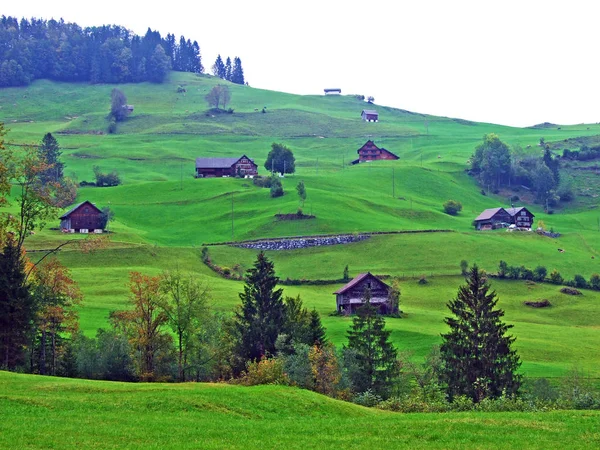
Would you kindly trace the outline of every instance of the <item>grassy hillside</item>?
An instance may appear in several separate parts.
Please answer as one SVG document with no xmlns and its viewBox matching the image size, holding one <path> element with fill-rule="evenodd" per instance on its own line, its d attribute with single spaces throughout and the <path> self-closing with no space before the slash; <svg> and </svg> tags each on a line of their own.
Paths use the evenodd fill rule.
<svg viewBox="0 0 600 450">
<path fill-rule="evenodd" d="M 485 133 L 496 132 L 503 141 L 539 152 L 538 142 L 542 136 L 547 142 L 600 135 L 600 124 L 522 129 L 441 117 L 378 106 L 380 123 L 362 123 L 359 112 L 368 105 L 351 96 L 300 96 L 231 85 L 233 114 L 208 114 L 204 96 L 220 79 L 173 72 L 167 83 L 120 86 L 136 109 L 117 134 L 106 134 L 111 85 L 68 84 L 39 81 L 27 87 L 0 90 L 0 116 L 10 130 L 6 141 L 18 145 L 38 143 L 45 132 L 52 132 L 61 144 L 67 174 L 91 182 L 95 164 L 105 171 L 118 170 L 124 185 L 112 188 L 81 188 L 77 200 L 90 200 L 115 211 L 110 248 L 90 255 L 66 249 L 59 257 L 68 264 L 86 296 L 81 312 L 82 329 L 89 334 L 107 323 L 108 311 L 126 307 L 128 274 L 132 269 L 154 274 L 173 267 L 194 272 L 211 287 L 215 308 L 228 312 L 237 302 L 241 283 L 220 279 L 200 263 L 199 248 L 204 244 L 233 240 L 326 233 L 442 229 L 451 232 L 377 236 L 352 245 L 269 253 L 281 278 L 339 278 L 346 263 L 353 274 L 364 271 L 405 277 L 426 274 L 433 282 L 422 288 L 408 280 L 402 283 L 402 302 L 408 318 L 389 321 L 395 343 L 420 359 L 439 338 L 448 301 L 461 283 L 458 266 L 461 258 L 494 272 L 501 258 L 513 265 L 545 265 L 549 271 L 556 268 L 567 278 L 600 272 L 599 210 L 593 201 L 577 203 L 549 216 L 537 205 L 527 205 L 539 219 L 563 234 L 559 240 L 521 233 L 475 232 L 470 223 L 483 209 L 509 204 L 504 196 L 482 195 L 474 180 L 465 173 L 466 162 Z M 505 282 L 495 284 L 514 330 L 527 374 L 556 376 L 579 364 L 593 376 L 600 376 L 600 357 L 590 346 L 600 338 L 597 294 L 589 293 L 575 300 L 563 298 L 553 286 Z M 263 165 L 272 142 L 283 142 L 295 152 L 297 173 L 284 179 L 285 196 L 271 200 L 268 192 L 243 179 L 193 179 L 195 157 L 249 155 L 259 164 L 259 173 L 268 174 Z M 338 286 L 285 288 L 288 295 L 301 294 L 307 307 L 317 307 L 334 342 L 342 344 L 349 319 L 327 316 L 335 308 L 332 293 Z M 348 166 L 367 138 L 401 156 L 399 160 Z M 212 257 L 219 265 L 250 267 L 256 252 L 225 246 L 211 246 Z M 308 193 L 304 211 L 317 215 L 315 220 L 277 222 L 274 214 L 295 212 L 300 204 L 294 188 L 303 179 Z M 27 248 L 51 248 L 69 237 L 48 228 L 28 239 Z M 526 310 L 521 303 L 531 297 L 547 298 L 555 305 L 547 310 Z M 451 198 L 462 202 L 464 209 L 457 217 L 445 215 L 441 203 Z M 187 93 L 176 93 L 179 85 L 185 86 Z"/>
<path fill-rule="evenodd" d="M 245 387 L 209 384 L 134 384 L 72 380 L 12 374 L 0 371 L 0 407 L 4 413 L 0 425 L 0 447 L 7 448 L 220 448 L 240 449 L 263 448 L 501 448 L 550 448 L 561 446 L 572 448 L 594 448 L 600 446 L 600 413 L 591 411 L 564 411 L 538 414 L 528 413 L 485 413 L 401 414 L 368 409 L 293 388 L 273 386 Z"/>
</svg>

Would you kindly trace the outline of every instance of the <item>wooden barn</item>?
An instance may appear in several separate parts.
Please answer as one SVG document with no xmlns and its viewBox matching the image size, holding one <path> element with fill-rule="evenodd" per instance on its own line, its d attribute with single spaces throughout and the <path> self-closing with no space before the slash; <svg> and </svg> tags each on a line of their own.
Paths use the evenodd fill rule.
<svg viewBox="0 0 600 450">
<path fill-rule="evenodd" d="M 380 280 L 369 272 L 365 273 L 361 273 L 344 286 L 335 292 L 336 298 L 336 307 L 338 312 L 343 313 L 354 313 L 363 303 L 363 297 L 366 289 L 371 290 L 371 298 L 370 303 L 374 306 L 378 308 L 380 313 L 386 314 L 391 312 L 391 305 L 389 304 L 388 295 L 390 288 L 387 284 Z"/>
<path fill-rule="evenodd" d="M 86 233 L 90 232 L 99 233 L 103 232 L 105 225 L 105 220 L 102 211 L 92 203 L 88 201 L 84 201 L 71 209 L 60 217 L 61 222 L 60 225 L 61 231 L 68 232 L 73 232 Z"/>
<path fill-rule="evenodd" d="M 337 88 L 325 88 L 324 90 L 324 94 L 327 95 L 341 95 L 341 89 Z"/>
<path fill-rule="evenodd" d="M 524 207 L 512 208 L 500 208 L 485 209 L 474 221 L 474 225 L 477 230 L 489 230 L 499 228 L 503 228 L 510 225 L 514 225 L 518 228 L 530 229 L 532 227 L 534 215 Z"/>
<path fill-rule="evenodd" d="M 234 176 L 255 176 L 258 174 L 257 170 L 258 166 L 254 162 L 254 161 L 245 155 L 238 158 L 196 158 L 196 177 L 199 178 L 217 177 Z"/>
<path fill-rule="evenodd" d="M 531 229 L 533 224 L 533 218 L 535 217 L 527 208 L 523 207 L 514 207 L 510 208 L 506 208 L 507 213 L 511 216 L 511 224 L 514 224 L 518 228 L 524 228 Z"/>
<path fill-rule="evenodd" d="M 363 121 L 372 122 L 378 122 L 378 114 L 376 110 L 363 110 L 361 113 L 361 117 Z"/>
<path fill-rule="evenodd" d="M 377 160 L 396 160 L 400 158 L 393 153 L 384 148 L 380 148 L 375 145 L 373 141 L 369 140 L 361 147 L 357 151 L 359 158 L 353 161 L 352 160 L 352 164 L 357 164 L 359 163 Z"/>
</svg>

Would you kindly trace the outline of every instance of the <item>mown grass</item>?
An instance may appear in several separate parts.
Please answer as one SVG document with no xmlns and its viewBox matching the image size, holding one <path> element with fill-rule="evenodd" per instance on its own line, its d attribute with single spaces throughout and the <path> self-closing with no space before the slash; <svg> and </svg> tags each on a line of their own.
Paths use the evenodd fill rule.
<svg viewBox="0 0 600 450">
<path fill-rule="evenodd" d="M 275 386 L 246 387 L 210 384 L 133 384 L 60 379 L 0 372 L 0 407 L 3 413 L 0 423 L 0 448 L 232 448 L 508 448 L 594 448 L 600 446 L 600 413 L 593 411 L 561 411 L 545 413 L 478 413 L 402 414 L 373 410 L 294 388 Z"/>
<path fill-rule="evenodd" d="M 82 329 L 88 334 L 107 324 L 108 311 L 126 307 L 128 273 L 133 269 L 153 274 L 176 267 L 195 273 L 212 287 L 215 308 L 228 312 L 237 304 L 241 283 L 219 279 L 200 263 L 198 252 L 201 245 L 233 240 L 326 233 L 442 229 L 453 232 L 378 236 L 356 244 L 288 252 L 268 252 L 281 278 L 338 279 L 347 263 L 352 274 L 365 271 L 404 277 L 425 274 L 433 281 L 423 288 L 404 280 L 402 301 L 408 318 L 388 321 L 395 344 L 422 359 L 443 330 L 444 303 L 454 295 L 461 279 L 456 276 L 462 258 L 494 272 L 500 258 L 512 265 L 543 265 L 570 278 L 578 272 L 587 278 L 599 269 L 598 211 L 594 202 L 579 202 L 548 216 L 539 205 L 528 205 L 538 219 L 564 235 L 556 240 L 527 233 L 475 232 L 470 222 L 484 209 L 508 204 L 507 198 L 481 193 L 474 180 L 465 173 L 466 162 L 485 133 L 495 132 L 510 145 L 530 146 L 531 153 L 539 153 L 538 140 L 557 141 L 571 137 L 600 135 L 600 124 L 534 129 L 475 123 L 378 106 L 380 123 L 362 123 L 360 113 L 365 104 L 352 97 L 300 96 L 231 85 L 233 114 L 206 115 L 205 94 L 220 81 L 207 76 L 173 73 L 166 84 L 119 85 L 135 108 L 133 115 L 112 135 L 106 134 L 111 85 L 72 84 L 37 81 L 28 87 L 0 90 L 1 116 L 10 130 L 6 142 L 20 145 L 38 143 L 46 131 L 55 134 L 62 148 L 66 174 L 91 182 L 95 164 L 105 171 L 118 170 L 124 185 L 112 188 L 81 188 L 77 200 L 90 200 L 115 211 L 110 248 L 90 254 L 62 251 L 60 258 L 71 268 L 84 293 L 86 301 L 80 312 Z M 598 294 L 588 293 L 580 299 L 562 299 L 554 286 L 540 285 L 533 290 L 521 283 L 495 283 L 514 330 L 527 374 L 558 376 L 577 363 L 597 377 L 598 357 L 591 344 L 598 341 Z M 247 155 L 255 159 L 263 176 L 268 173 L 262 165 L 272 142 L 283 142 L 295 151 L 297 173 L 284 179 L 285 196 L 272 200 L 267 190 L 254 187 L 249 179 L 193 179 L 195 157 Z M 333 286 L 317 287 L 286 287 L 289 295 L 301 294 L 307 306 L 319 309 L 332 341 L 341 345 L 350 319 L 327 316 L 333 309 Z M 401 156 L 398 161 L 349 166 L 358 149 L 368 138 Z M 257 252 L 215 245 L 210 252 L 218 265 L 250 267 Z M 295 212 L 300 205 L 294 187 L 302 179 L 309 193 L 303 211 L 317 215 L 315 220 L 277 222 L 274 214 Z M 48 228 L 27 239 L 29 249 L 50 248 L 70 238 Z M 550 310 L 526 310 L 520 303 L 535 294 L 556 304 Z M 451 198 L 462 202 L 464 209 L 457 217 L 445 215 L 441 203 Z M 185 95 L 175 92 L 180 84 L 188 89 Z"/>
</svg>

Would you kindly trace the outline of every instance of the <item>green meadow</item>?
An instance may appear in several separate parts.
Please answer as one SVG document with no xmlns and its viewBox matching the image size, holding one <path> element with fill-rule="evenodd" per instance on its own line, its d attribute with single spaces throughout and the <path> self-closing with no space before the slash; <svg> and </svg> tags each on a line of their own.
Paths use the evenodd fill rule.
<svg viewBox="0 0 600 450">
<path fill-rule="evenodd" d="M 240 449 L 255 448 L 428 448 L 452 449 L 465 448 L 554 448 L 559 445 L 569 448 L 597 448 L 600 444 L 600 413 L 596 411 L 559 411 L 543 413 L 479 413 L 403 414 L 375 410 L 336 400 L 308 391 L 283 386 L 266 386 L 246 387 L 204 383 L 166 384 L 139 384 L 62 379 L 0 372 L 0 407 L 3 413 L 0 423 L 0 447 L 5 448 L 166 448 Z"/>
<path fill-rule="evenodd" d="M 116 134 L 106 134 L 111 85 L 72 84 L 37 81 L 30 86 L 0 90 L 0 118 L 8 127 L 7 143 L 16 145 L 38 144 L 45 132 L 52 132 L 62 146 L 66 174 L 80 181 L 93 181 L 93 166 L 118 171 L 124 184 L 113 188 L 81 187 L 77 200 L 89 200 L 114 211 L 109 247 L 88 255 L 66 247 L 59 256 L 71 269 L 85 296 L 80 312 L 82 330 L 90 336 L 106 325 L 109 311 L 126 307 L 128 272 L 135 270 L 152 274 L 175 268 L 193 273 L 211 288 L 214 309 L 227 312 L 237 304 L 243 283 L 220 278 L 200 262 L 200 248 L 207 244 L 213 261 L 221 266 L 250 268 L 257 252 L 216 243 L 253 239 L 320 234 L 439 230 L 445 232 L 378 235 L 354 244 L 268 253 L 282 279 L 339 279 L 346 264 L 352 276 L 365 271 L 401 278 L 403 319 L 388 319 L 395 345 L 420 361 L 444 331 L 445 306 L 461 283 L 459 262 L 464 259 L 494 273 L 501 258 L 512 265 L 557 269 L 566 278 L 600 272 L 600 213 L 588 171 L 567 171 L 580 198 L 546 215 L 540 205 L 526 204 L 539 220 L 563 235 L 557 240 L 530 233 L 476 232 L 470 223 L 483 209 L 509 205 L 508 192 L 482 195 L 480 186 L 465 172 L 468 158 L 485 133 L 497 133 L 503 141 L 536 154 L 540 137 L 549 142 L 575 137 L 600 135 L 598 123 L 544 128 L 516 128 L 443 117 L 379 106 L 380 123 L 362 123 L 359 112 L 368 105 L 352 96 L 300 96 L 229 84 L 233 114 L 208 113 L 204 96 L 221 79 L 173 72 L 166 84 L 119 85 L 135 109 L 130 118 L 119 126 Z M 559 293 L 557 286 L 493 280 L 508 322 L 513 324 L 517 347 L 523 359 L 522 372 L 532 376 L 558 377 L 576 365 L 592 377 L 599 378 L 600 294 L 591 291 L 575 298 Z M 285 196 L 271 200 L 268 190 L 255 187 L 249 179 L 193 179 L 195 157 L 248 155 L 256 161 L 263 176 L 268 174 L 263 165 L 272 142 L 282 142 L 292 149 L 296 158 L 296 173 L 283 179 Z M 333 293 L 340 285 L 285 287 L 285 295 L 300 295 L 307 306 L 318 310 L 333 342 L 342 346 L 351 319 L 329 315 L 336 309 Z M 397 154 L 400 160 L 348 165 L 367 138 Z M 28 249 L 49 249 L 71 238 L 49 228 L 58 226 L 58 218 L 26 241 Z M 303 211 L 317 216 L 315 220 L 275 221 L 275 213 L 295 213 L 301 205 L 294 187 L 302 179 L 308 192 Z M 442 203 L 450 198 L 462 202 L 463 210 L 456 218 L 443 213 Z M 549 299 L 553 307 L 535 310 L 522 305 L 525 300 Z M 415 278 L 425 274 L 429 284 L 418 285 Z M 526 200 L 532 196 L 522 187 L 517 194 Z M 176 93 L 179 85 L 186 87 L 187 93 Z"/>
</svg>

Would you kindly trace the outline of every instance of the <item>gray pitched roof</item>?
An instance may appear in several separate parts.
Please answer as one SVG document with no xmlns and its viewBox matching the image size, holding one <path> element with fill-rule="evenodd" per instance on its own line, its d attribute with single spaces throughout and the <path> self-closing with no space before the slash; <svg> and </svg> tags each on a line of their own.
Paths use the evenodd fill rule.
<svg viewBox="0 0 600 450">
<path fill-rule="evenodd" d="M 389 287 L 387 284 L 380 280 L 369 272 L 365 273 L 361 273 L 341 288 L 334 292 L 334 294 L 341 294 L 345 292 L 361 282 L 362 281 L 369 277 L 373 278 L 384 285 Z"/>
<path fill-rule="evenodd" d="M 535 216 L 524 207 L 513 207 L 511 208 L 505 208 L 506 211 L 513 217 L 523 210 L 527 211 L 528 212 L 533 216 Z"/>
<path fill-rule="evenodd" d="M 196 168 L 229 168 L 237 162 L 244 157 L 248 158 L 250 161 L 255 162 L 250 158 L 245 155 L 235 158 L 196 158 Z"/>
<path fill-rule="evenodd" d="M 362 113 L 367 114 L 371 114 L 378 115 L 377 111 L 375 110 L 363 110 Z"/>
<path fill-rule="evenodd" d="M 505 209 L 501 207 L 498 208 L 486 209 L 475 219 L 475 221 L 488 220 L 490 219 L 500 211 Z"/>
<path fill-rule="evenodd" d="M 86 203 L 90 205 L 94 208 L 99 212 L 102 213 L 102 212 L 95 204 L 90 202 L 86 200 L 86 201 L 80 203 L 71 208 L 71 209 L 58 218 L 61 219 L 65 219 L 81 206 Z"/>
</svg>

